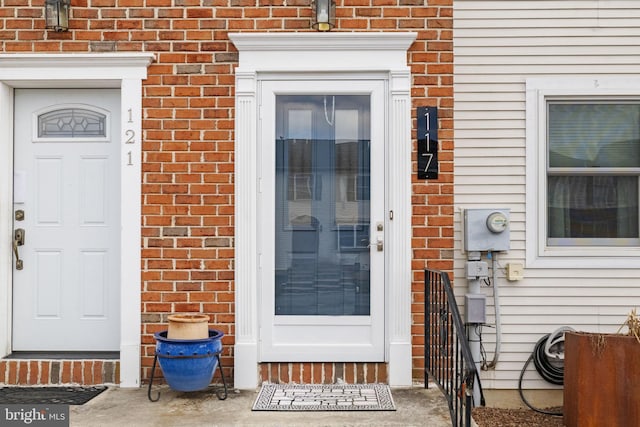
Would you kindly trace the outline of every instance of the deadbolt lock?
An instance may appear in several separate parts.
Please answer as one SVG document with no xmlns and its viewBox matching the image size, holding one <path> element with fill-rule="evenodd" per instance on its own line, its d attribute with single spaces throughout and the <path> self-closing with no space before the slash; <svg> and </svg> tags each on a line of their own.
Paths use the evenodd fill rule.
<svg viewBox="0 0 640 427">
<path fill-rule="evenodd" d="M 18 221 L 23 221 L 25 217 L 24 212 L 25 211 L 20 209 L 15 211 L 15 220 Z"/>
</svg>

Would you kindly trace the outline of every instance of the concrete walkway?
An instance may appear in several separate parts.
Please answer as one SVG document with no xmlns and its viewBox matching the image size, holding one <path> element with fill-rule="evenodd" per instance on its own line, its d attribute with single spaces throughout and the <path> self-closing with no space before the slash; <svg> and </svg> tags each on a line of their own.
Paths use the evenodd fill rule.
<svg viewBox="0 0 640 427">
<path fill-rule="evenodd" d="M 419 385 L 412 388 L 392 388 L 392 395 L 397 411 L 298 412 L 278 412 L 252 411 L 251 408 L 259 392 L 230 390 L 227 400 L 218 400 L 215 394 L 209 391 L 186 393 L 176 392 L 165 386 L 154 386 L 152 392 L 155 397 L 157 390 L 161 392 L 159 402 L 148 401 L 146 387 L 138 389 L 127 389 L 112 387 L 84 405 L 70 406 L 70 426 L 136 426 L 261 426 L 366 426 L 370 427 L 387 426 L 403 426 L 451 427 L 451 423 L 447 404 L 441 392 L 434 384 L 428 390 Z"/>
</svg>

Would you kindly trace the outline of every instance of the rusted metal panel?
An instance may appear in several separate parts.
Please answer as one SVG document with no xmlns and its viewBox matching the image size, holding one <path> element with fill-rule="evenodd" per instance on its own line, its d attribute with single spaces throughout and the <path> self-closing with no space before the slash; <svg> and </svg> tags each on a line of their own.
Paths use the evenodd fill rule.
<svg viewBox="0 0 640 427">
<path fill-rule="evenodd" d="M 638 392 L 640 385 L 640 343 L 635 337 L 611 334 L 579 333 L 566 333 L 565 339 L 564 384 L 564 422 L 567 427 L 637 427 L 640 419 L 640 396 Z"/>
</svg>

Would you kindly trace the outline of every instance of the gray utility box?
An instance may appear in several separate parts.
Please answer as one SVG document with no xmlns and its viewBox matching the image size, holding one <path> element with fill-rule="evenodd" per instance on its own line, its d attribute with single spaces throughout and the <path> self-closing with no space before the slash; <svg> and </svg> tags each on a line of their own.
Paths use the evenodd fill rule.
<svg viewBox="0 0 640 427">
<path fill-rule="evenodd" d="M 466 209 L 464 212 L 464 247 L 466 252 L 503 251 L 508 251 L 510 248 L 509 215 L 510 213 L 509 209 Z"/>
<path fill-rule="evenodd" d="M 465 295 L 465 323 L 470 324 L 486 324 L 486 296 L 483 294 L 469 294 L 469 293 Z"/>
</svg>

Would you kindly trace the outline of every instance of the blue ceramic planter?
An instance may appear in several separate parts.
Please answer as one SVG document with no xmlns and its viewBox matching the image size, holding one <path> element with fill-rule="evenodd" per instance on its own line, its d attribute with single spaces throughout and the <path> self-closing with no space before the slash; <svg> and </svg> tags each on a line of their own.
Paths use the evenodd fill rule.
<svg viewBox="0 0 640 427">
<path fill-rule="evenodd" d="M 207 388 L 211 382 L 219 361 L 218 357 L 222 349 L 222 341 L 223 334 L 220 330 L 209 329 L 209 337 L 202 339 L 167 339 L 167 331 L 158 332 L 154 335 L 156 342 L 156 354 L 165 379 L 170 387 L 175 390 L 184 392 L 201 390 Z"/>
</svg>

